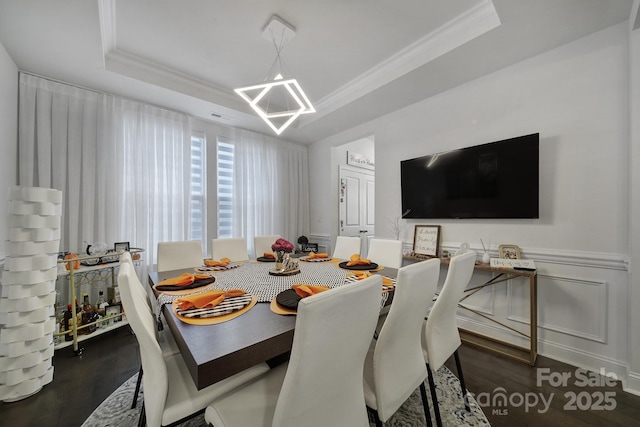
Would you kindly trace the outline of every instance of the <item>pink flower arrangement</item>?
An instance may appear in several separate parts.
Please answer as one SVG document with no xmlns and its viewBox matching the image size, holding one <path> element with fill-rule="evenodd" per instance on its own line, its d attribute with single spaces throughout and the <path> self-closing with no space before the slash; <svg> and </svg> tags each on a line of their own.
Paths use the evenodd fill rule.
<svg viewBox="0 0 640 427">
<path fill-rule="evenodd" d="M 294 247 L 294 245 L 290 242 L 282 238 L 280 238 L 276 240 L 276 241 L 271 247 L 271 249 L 275 252 L 282 252 L 289 253 L 293 251 Z"/>
</svg>

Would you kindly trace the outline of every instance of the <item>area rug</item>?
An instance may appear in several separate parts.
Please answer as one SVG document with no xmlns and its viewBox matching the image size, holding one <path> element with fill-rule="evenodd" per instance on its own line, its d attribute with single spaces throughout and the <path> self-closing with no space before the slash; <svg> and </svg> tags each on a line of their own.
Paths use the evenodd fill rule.
<svg viewBox="0 0 640 427">
<path fill-rule="evenodd" d="M 435 379 L 440 410 L 444 426 L 490 426 L 484 414 L 473 397 L 468 397 L 471 408 L 470 412 L 466 411 L 463 404 L 459 382 L 456 376 L 444 366 L 435 373 Z M 130 409 L 137 378 L 137 374 L 135 374 L 107 398 L 88 418 L 81 427 L 133 427 L 137 426 L 143 399 L 143 391 L 140 392 L 137 408 Z M 418 388 L 410 397 L 400 409 L 385 423 L 385 427 L 411 427 L 426 426 L 420 393 Z M 203 414 L 199 415 L 180 425 L 180 427 L 207 427 Z M 374 420 L 370 418 L 370 425 L 375 426 Z M 435 419 L 431 407 L 432 417 L 435 426 Z M 429 385 L 425 385 L 429 395 Z"/>
</svg>

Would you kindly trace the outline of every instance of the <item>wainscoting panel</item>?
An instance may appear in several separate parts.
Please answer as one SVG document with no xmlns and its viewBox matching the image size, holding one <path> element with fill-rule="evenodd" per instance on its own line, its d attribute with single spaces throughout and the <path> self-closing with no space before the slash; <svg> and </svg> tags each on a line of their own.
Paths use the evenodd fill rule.
<svg viewBox="0 0 640 427">
<path fill-rule="evenodd" d="M 539 275 L 538 282 L 538 300 L 539 314 L 538 323 L 539 327 L 549 330 L 602 343 L 607 343 L 608 293 L 608 286 L 606 282 L 566 277 L 543 275 Z"/>
<path fill-rule="evenodd" d="M 462 302 L 467 307 L 488 316 L 495 316 L 495 306 L 496 296 L 504 292 L 504 284 L 498 284 L 496 285 L 488 286 L 478 290 Z M 491 274 L 475 273 L 472 278 L 468 288 L 472 288 L 480 285 L 491 278 Z M 441 271 L 441 282 L 443 282 L 446 277 L 447 269 L 444 267 Z M 458 312 L 464 316 L 465 310 L 463 309 Z"/>
</svg>

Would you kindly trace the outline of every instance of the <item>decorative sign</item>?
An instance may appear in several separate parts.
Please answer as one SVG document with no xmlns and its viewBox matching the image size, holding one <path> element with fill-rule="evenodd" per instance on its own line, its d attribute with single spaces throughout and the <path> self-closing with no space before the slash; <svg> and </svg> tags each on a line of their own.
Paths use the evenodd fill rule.
<svg viewBox="0 0 640 427">
<path fill-rule="evenodd" d="M 313 252 L 318 253 L 318 243 L 303 243 L 302 245 L 301 243 L 301 248 L 302 252 Z"/>
<path fill-rule="evenodd" d="M 440 237 L 440 225 L 416 225 L 414 235 L 413 253 L 418 256 L 436 257 L 438 256 Z"/>
<path fill-rule="evenodd" d="M 490 258 L 490 266 L 494 268 L 508 268 L 515 269 L 532 270 L 536 270 L 535 264 L 533 260 L 525 259 L 494 258 Z"/>
<path fill-rule="evenodd" d="M 347 164 L 358 167 L 374 170 L 375 166 L 374 161 L 360 154 L 352 152 L 347 151 Z"/>
</svg>

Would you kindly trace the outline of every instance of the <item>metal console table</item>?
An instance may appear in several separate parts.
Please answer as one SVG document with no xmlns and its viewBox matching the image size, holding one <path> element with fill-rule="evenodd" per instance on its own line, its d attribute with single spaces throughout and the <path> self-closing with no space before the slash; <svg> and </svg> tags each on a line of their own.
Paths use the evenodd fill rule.
<svg viewBox="0 0 640 427">
<path fill-rule="evenodd" d="M 458 306 L 525 338 L 529 340 L 529 348 L 524 347 L 482 334 L 460 328 L 461 340 L 466 343 L 501 354 L 505 356 L 534 366 L 537 358 L 537 272 L 533 270 L 523 270 L 491 267 L 487 264 L 476 264 L 473 270 L 478 271 L 493 273 L 492 277 L 483 283 L 467 288 Z M 524 333 L 510 326 L 489 317 L 484 314 L 465 305 L 464 301 L 482 289 L 515 278 L 521 278 L 528 279 L 529 287 L 530 311 L 530 327 L 529 334 Z M 448 266 L 448 259 L 441 259 L 442 264 Z"/>
</svg>

